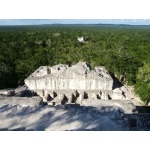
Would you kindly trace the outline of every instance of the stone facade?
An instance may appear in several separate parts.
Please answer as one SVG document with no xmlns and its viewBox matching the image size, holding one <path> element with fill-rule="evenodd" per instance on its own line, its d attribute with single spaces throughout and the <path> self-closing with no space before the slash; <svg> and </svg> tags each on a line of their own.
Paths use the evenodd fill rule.
<svg viewBox="0 0 150 150">
<path fill-rule="evenodd" d="M 75 65 L 73 65 L 70 67 L 67 65 L 61 64 L 50 67 L 51 66 L 42 66 L 39 68 L 26 79 L 25 78 L 25 83 L 28 87 L 31 90 L 35 91 L 39 96 L 43 98 L 43 101 L 48 102 L 46 103 L 54 105 L 56 104 L 77 103 L 81 104 L 82 99 L 101 99 L 105 100 L 118 99 L 123 99 L 124 97 L 121 92 L 122 91 L 113 91 L 113 80 L 107 70 L 102 66 L 98 66 L 93 69 L 95 70 L 92 70 L 90 65 L 84 62 L 80 62 Z"/>
</svg>

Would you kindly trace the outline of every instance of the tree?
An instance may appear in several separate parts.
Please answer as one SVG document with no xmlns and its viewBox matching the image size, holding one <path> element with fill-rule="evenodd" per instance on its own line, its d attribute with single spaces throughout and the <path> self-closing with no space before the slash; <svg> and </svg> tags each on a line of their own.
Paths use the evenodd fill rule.
<svg viewBox="0 0 150 150">
<path fill-rule="evenodd" d="M 143 67 L 140 67 L 137 74 L 137 79 L 140 80 L 144 81 L 145 82 L 150 85 L 150 63 L 147 63 L 145 61 Z"/>
<path fill-rule="evenodd" d="M 138 69 L 137 76 L 137 82 L 135 86 L 135 90 L 138 95 L 139 93 L 139 95 L 143 101 L 144 101 L 146 105 L 150 102 L 150 63 L 148 63 L 144 62 L 144 65 Z"/>
</svg>

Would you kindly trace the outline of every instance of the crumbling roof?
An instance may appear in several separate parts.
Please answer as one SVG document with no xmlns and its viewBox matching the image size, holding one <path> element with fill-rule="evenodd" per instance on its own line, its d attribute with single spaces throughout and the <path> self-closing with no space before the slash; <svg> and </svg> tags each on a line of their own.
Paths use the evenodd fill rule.
<svg viewBox="0 0 150 150">
<path fill-rule="evenodd" d="M 27 79 L 40 78 L 46 78 L 44 77 L 53 78 L 60 78 L 62 79 L 67 78 L 69 79 L 79 77 L 82 79 L 82 78 L 93 79 L 112 79 L 108 72 L 107 71 L 104 66 L 95 67 L 95 70 L 91 70 L 91 66 L 88 63 L 84 62 L 80 62 L 70 67 L 68 65 L 62 64 L 56 65 L 51 67 L 49 66 L 42 66 L 40 67 L 27 78 Z"/>
</svg>

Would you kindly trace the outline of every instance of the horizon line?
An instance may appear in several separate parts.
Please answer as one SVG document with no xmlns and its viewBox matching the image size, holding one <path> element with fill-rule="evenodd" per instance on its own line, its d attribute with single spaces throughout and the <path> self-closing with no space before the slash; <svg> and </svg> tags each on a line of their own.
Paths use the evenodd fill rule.
<svg viewBox="0 0 150 150">
<path fill-rule="evenodd" d="M 39 24 L 8 24 L 10 25 L 6 24 L 2 24 L 4 25 L 0 24 L 0 26 L 32 26 L 47 25 L 117 25 L 120 26 L 118 25 L 131 26 L 150 26 L 150 24 L 130 24 L 120 23 L 122 24 L 114 23 L 48 23 L 42 24 L 43 23 Z"/>
</svg>

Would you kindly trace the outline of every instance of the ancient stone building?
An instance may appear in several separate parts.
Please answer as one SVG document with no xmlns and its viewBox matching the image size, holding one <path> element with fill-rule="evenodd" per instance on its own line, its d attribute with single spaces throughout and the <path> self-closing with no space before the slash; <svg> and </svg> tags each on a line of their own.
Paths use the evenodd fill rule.
<svg viewBox="0 0 150 150">
<path fill-rule="evenodd" d="M 42 66 L 39 68 L 26 79 L 25 78 L 25 83 L 28 87 L 31 90 L 35 91 L 38 95 L 42 97 L 45 102 L 55 105 L 56 104 L 77 103 L 81 104 L 82 100 L 91 99 L 95 100 L 94 99 L 98 100 L 102 99 L 104 100 L 119 99 L 124 98 L 121 92 L 122 91 L 113 91 L 112 86 L 113 88 L 113 80 L 110 75 L 105 68 L 106 67 L 101 66 L 97 66 L 94 70 L 92 70 L 90 65 L 84 62 L 80 62 L 75 65 L 73 65 L 70 67 L 67 65 L 61 64 L 50 67 L 51 66 Z"/>
<path fill-rule="evenodd" d="M 81 37 L 76 38 L 78 39 L 78 42 L 80 42 L 84 43 L 84 39 L 85 38 Z"/>
</svg>

